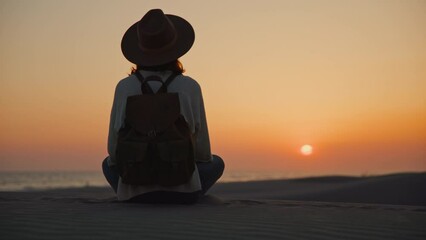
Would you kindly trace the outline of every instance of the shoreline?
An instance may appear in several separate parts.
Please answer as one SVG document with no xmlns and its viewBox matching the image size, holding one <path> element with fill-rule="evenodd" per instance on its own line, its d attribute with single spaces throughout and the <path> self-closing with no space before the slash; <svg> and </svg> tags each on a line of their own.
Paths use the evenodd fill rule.
<svg viewBox="0 0 426 240">
<path fill-rule="evenodd" d="M 397 173 L 385 175 L 363 177 L 343 176 L 338 175 L 287 179 L 278 179 L 251 181 L 227 182 L 221 182 L 215 184 L 208 194 L 230 199 L 247 199 L 280 200 L 309 201 L 326 202 L 367 203 L 402 205 L 426 206 L 426 172 L 421 172 L 417 173 Z M 14 191 L 0 191 L 0 197 L 5 196 L 34 193 L 35 194 L 55 194 L 76 195 L 97 192 L 102 195 L 109 195 L 114 198 L 114 193 L 110 190 L 109 186 L 88 186 L 65 187 L 41 189 L 30 189 Z"/>
</svg>

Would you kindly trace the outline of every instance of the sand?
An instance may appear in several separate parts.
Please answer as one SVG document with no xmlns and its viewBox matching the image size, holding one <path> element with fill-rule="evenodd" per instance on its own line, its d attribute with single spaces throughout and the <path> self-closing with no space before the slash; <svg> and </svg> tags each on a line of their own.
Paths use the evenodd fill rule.
<svg viewBox="0 0 426 240">
<path fill-rule="evenodd" d="M 418 174 L 400 174 L 363 178 L 341 177 L 328 177 L 240 183 L 217 184 L 200 203 L 188 206 L 182 205 L 152 205 L 116 202 L 112 191 L 107 188 L 82 188 L 27 192 L 0 192 L 0 239 L 200 239 L 426 239 L 426 173 Z"/>
</svg>

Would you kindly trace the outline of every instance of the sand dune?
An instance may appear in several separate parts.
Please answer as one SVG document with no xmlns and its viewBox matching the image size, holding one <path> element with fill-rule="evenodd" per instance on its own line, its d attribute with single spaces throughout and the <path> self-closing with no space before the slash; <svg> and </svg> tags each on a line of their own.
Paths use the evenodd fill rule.
<svg viewBox="0 0 426 240">
<path fill-rule="evenodd" d="M 213 190 L 214 194 L 232 198 L 269 199 L 291 200 L 312 201 L 337 202 L 367 203 L 409 205 L 413 205 L 426 206 L 426 173 L 403 173 L 389 175 L 369 177 L 345 177 L 335 176 L 307 178 L 284 180 L 265 181 L 242 183 L 230 183 L 222 184 Z"/>
<path fill-rule="evenodd" d="M 329 177 L 257 182 L 219 184 L 200 203 L 191 206 L 177 205 L 145 205 L 133 203 L 120 203 L 116 201 L 111 190 L 104 188 L 84 188 L 31 192 L 0 192 L 0 239 L 426 239 L 425 179 L 426 174 L 403 174 L 364 178 Z"/>
</svg>

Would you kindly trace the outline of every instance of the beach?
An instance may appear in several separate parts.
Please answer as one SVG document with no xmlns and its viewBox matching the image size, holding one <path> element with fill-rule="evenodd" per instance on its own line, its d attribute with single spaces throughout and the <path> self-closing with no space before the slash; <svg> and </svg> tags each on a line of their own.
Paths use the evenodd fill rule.
<svg viewBox="0 0 426 240">
<path fill-rule="evenodd" d="M 160 205 L 116 202 L 113 191 L 105 187 L 91 187 L 45 190 L 41 191 L 0 192 L 0 234 L 2 239 L 426 239 L 426 173 L 408 173 L 369 177 L 350 177 L 336 176 L 249 182 L 221 183 L 214 186 L 205 198 L 195 205 Z"/>
</svg>

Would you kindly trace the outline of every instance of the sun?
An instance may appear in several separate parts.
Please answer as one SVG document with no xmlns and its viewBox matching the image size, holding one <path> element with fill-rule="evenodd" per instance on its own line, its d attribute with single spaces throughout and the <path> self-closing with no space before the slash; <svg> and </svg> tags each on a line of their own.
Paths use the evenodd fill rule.
<svg viewBox="0 0 426 240">
<path fill-rule="evenodd" d="M 311 146 L 312 145 L 307 144 L 303 145 L 300 149 L 300 152 L 304 155 L 306 156 L 311 155 L 313 151 L 313 147 Z"/>
</svg>

